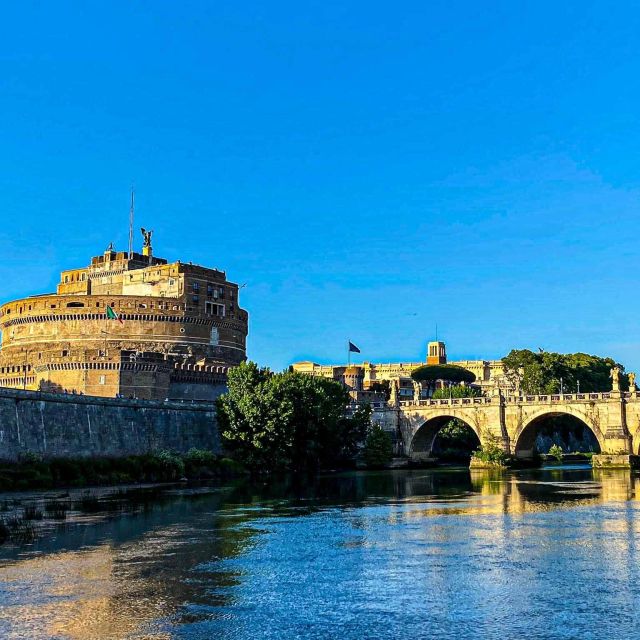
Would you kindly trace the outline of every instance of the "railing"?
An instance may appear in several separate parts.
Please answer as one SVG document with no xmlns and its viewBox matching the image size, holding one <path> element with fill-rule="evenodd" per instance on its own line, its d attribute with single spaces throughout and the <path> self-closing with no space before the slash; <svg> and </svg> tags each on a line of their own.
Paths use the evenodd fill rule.
<svg viewBox="0 0 640 640">
<path fill-rule="evenodd" d="M 542 394 L 514 396 L 505 397 L 506 403 L 544 403 L 581 402 L 590 402 L 596 400 L 606 400 L 611 398 L 611 392 L 599 392 L 595 393 L 578 393 L 556 394 Z"/>
<path fill-rule="evenodd" d="M 502 396 L 505 403 L 514 404 L 555 404 L 581 402 L 587 403 L 597 401 L 609 400 L 612 396 L 612 392 L 599 392 L 595 393 L 540 394 L 533 395 L 509 396 Z M 477 397 L 435 399 L 421 399 L 417 402 L 413 400 L 399 400 L 398 405 L 402 407 L 427 407 L 450 406 L 464 406 L 483 405 L 500 403 L 501 399 L 497 396 L 481 396 Z M 627 392 L 623 394 L 625 398 L 640 398 L 640 392 Z"/>
<path fill-rule="evenodd" d="M 423 399 L 416 402 L 412 400 L 410 401 L 400 401 L 399 406 L 411 406 L 430 407 L 441 406 L 464 405 L 478 405 L 491 404 L 496 398 L 481 396 L 479 397 L 451 398 L 445 399 Z"/>
</svg>

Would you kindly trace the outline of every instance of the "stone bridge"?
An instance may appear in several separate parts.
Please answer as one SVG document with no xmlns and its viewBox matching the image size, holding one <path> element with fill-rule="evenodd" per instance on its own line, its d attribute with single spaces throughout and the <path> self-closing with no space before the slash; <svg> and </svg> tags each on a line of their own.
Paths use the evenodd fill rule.
<svg viewBox="0 0 640 640">
<path fill-rule="evenodd" d="M 400 401 L 374 411 L 374 418 L 389 430 L 395 430 L 399 437 L 399 451 L 415 460 L 422 460 L 431 458 L 434 441 L 440 429 L 452 418 L 460 419 L 475 432 L 482 444 L 491 439 L 498 439 L 507 453 L 520 458 L 533 457 L 537 428 L 546 418 L 562 415 L 570 415 L 579 420 L 591 430 L 599 445 L 601 454 L 640 454 L 640 391 L 629 392 L 617 391 L 594 393 L 505 396 L 501 394 L 487 397 L 480 397 Z"/>
</svg>

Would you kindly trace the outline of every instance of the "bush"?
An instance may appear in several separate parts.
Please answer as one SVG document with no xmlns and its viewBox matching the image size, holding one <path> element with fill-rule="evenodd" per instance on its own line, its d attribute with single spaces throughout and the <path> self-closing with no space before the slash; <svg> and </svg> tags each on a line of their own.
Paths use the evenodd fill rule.
<svg viewBox="0 0 640 640">
<path fill-rule="evenodd" d="M 166 450 L 162 450 L 155 454 L 155 456 L 159 462 L 159 466 L 162 475 L 162 479 L 167 480 L 173 480 L 178 479 L 184 476 L 185 468 L 185 464 L 181 458 L 173 452 Z"/>
<path fill-rule="evenodd" d="M 384 467 L 390 462 L 393 451 L 392 440 L 388 433 L 382 429 L 381 425 L 374 425 L 369 432 L 366 438 L 364 450 L 364 456 L 367 466 L 375 468 Z"/>
<path fill-rule="evenodd" d="M 185 473 L 188 478 L 201 479 L 212 478 L 218 471 L 218 458 L 212 451 L 201 449 L 192 448 L 187 453 L 183 455 L 183 459 L 185 466 Z"/>
<path fill-rule="evenodd" d="M 472 457 L 485 463 L 494 464 L 500 466 L 506 466 L 509 459 L 508 455 L 504 450 L 498 437 L 490 435 L 485 439 L 485 443 L 477 450 L 473 452 Z"/>
<path fill-rule="evenodd" d="M 562 448 L 558 445 L 557 444 L 553 444 L 550 448 L 548 454 L 553 457 L 556 458 L 557 461 L 561 462 L 563 458 L 563 452 Z"/>
</svg>

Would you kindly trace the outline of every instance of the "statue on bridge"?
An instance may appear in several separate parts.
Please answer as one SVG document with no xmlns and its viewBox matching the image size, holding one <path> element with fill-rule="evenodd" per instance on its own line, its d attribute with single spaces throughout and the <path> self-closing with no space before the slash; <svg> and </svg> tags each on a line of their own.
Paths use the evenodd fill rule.
<svg viewBox="0 0 640 640">
<path fill-rule="evenodd" d="M 612 392 L 619 392 L 620 390 L 621 371 L 618 366 L 614 366 L 610 372 L 610 376 L 612 379 Z"/>
<path fill-rule="evenodd" d="M 629 372 L 628 376 L 629 384 L 629 392 L 633 392 L 637 391 L 636 382 L 635 383 L 636 375 L 634 372 Z"/>
<path fill-rule="evenodd" d="M 415 381 L 413 383 L 413 398 L 414 404 L 419 404 L 421 397 L 421 392 L 422 388 L 419 382 Z"/>
</svg>

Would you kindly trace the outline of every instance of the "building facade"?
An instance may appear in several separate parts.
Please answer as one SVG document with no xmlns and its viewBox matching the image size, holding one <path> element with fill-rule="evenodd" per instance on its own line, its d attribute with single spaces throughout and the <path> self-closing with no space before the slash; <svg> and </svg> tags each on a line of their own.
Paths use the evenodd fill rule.
<svg viewBox="0 0 640 640">
<path fill-rule="evenodd" d="M 309 361 L 298 362 L 291 365 L 295 371 L 333 379 L 343 383 L 348 388 L 354 403 L 369 402 L 375 406 L 386 402 L 390 394 L 390 384 L 395 384 L 399 401 L 411 399 L 417 394 L 424 399 L 430 391 L 423 388 L 411 378 L 412 371 L 425 364 L 447 364 L 446 345 L 440 341 L 428 342 L 426 362 L 377 363 L 363 362 L 362 364 L 342 365 L 322 365 Z M 490 395 L 498 389 L 509 390 L 512 386 L 506 375 L 505 368 L 501 360 L 466 360 L 448 363 L 460 366 L 472 372 L 477 377 L 473 385 Z"/>
<path fill-rule="evenodd" d="M 152 255 L 151 233 L 146 233 L 143 253 L 115 251 L 111 246 L 86 267 L 63 271 L 55 294 L 36 295 L 6 303 L 0 307 L 0 386 L 108 397 L 120 396 L 144 399 L 212 400 L 224 390 L 227 370 L 245 359 L 249 314 L 239 306 L 239 286 L 227 280 L 225 272 L 178 261 L 172 263 Z"/>
</svg>

